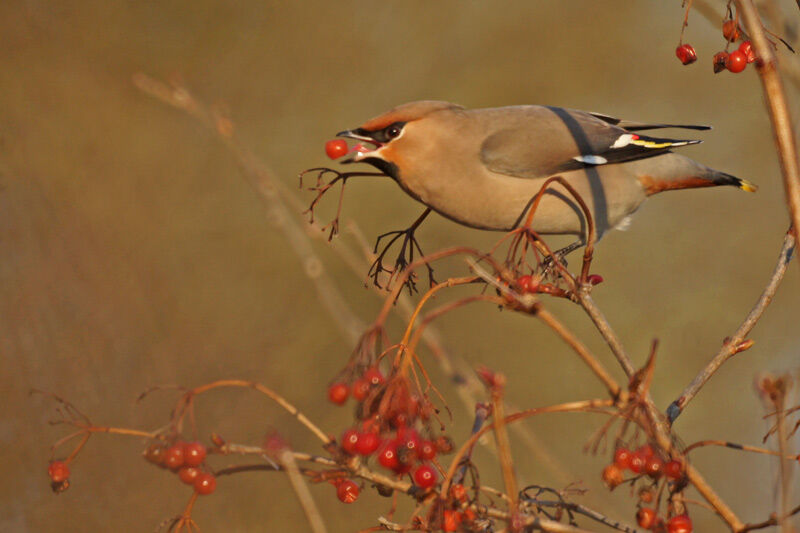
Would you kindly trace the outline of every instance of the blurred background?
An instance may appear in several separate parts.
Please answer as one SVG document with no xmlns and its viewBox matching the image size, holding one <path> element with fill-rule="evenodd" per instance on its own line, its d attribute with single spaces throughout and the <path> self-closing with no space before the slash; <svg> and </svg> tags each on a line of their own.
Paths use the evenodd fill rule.
<svg viewBox="0 0 800 533">
<path fill-rule="evenodd" d="M 638 365 L 644 362 L 652 338 L 661 342 L 652 394 L 664 409 L 736 328 L 760 293 L 774 265 L 788 220 L 772 137 L 756 72 L 711 74 L 711 56 L 725 46 L 718 27 L 693 11 L 685 38 L 701 55 L 698 64 L 684 68 L 674 56 L 684 15 L 679 2 L 592 1 L 283 2 L 13 1 L 0 2 L 0 348 L 0 461 L 7 480 L 0 487 L 0 531 L 151 531 L 183 508 L 191 491 L 171 475 L 142 461 L 142 439 L 96 435 L 72 465 L 72 488 L 59 496 L 52 495 L 46 473 L 50 445 L 66 431 L 49 425 L 55 402 L 28 392 L 34 387 L 67 397 L 97 424 L 155 429 L 166 423 L 176 394 L 161 391 L 136 406 L 136 395 L 155 384 L 196 385 L 220 378 L 239 377 L 263 382 L 291 399 L 326 431 L 338 434 L 352 419 L 352 411 L 326 402 L 326 387 L 354 347 L 331 319 L 297 257 L 219 137 L 187 115 L 140 92 L 131 81 L 139 71 L 160 79 L 180 78 L 198 99 L 225 108 L 240 138 L 289 188 L 296 188 L 298 171 L 327 163 L 323 142 L 396 104 L 418 99 L 445 99 L 471 108 L 536 103 L 591 110 L 636 120 L 712 124 L 702 143 L 682 153 L 759 184 L 757 195 L 726 188 L 669 193 L 653 199 L 639 211 L 630 230 L 607 235 L 596 252 L 593 270 L 607 280 L 593 294 Z M 523 408 L 602 396 L 602 389 L 569 349 L 538 321 L 476 304 L 443 317 L 438 324 L 447 348 L 473 366 L 484 363 L 509 375 L 508 398 Z M 758 373 L 790 371 L 798 367 L 798 268 L 793 263 L 774 302 L 752 335 L 756 347 L 725 364 L 675 425 L 684 443 L 711 438 L 758 445 L 768 426 L 752 383 Z M 623 488 L 610 494 L 599 482 L 612 450 L 593 456 L 581 449 L 604 420 L 591 414 L 542 417 L 527 423 L 554 457 L 549 465 L 512 439 L 521 483 L 563 487 L 566 479 L 591 490 L 577 500 L 633 524 L 635 499 Z M 251 473 L 220 479 L 216 493 L 197 504 L 195 517 L 204 531 L 307 531 L 307 524 L 284 475 Z M 201 434 L 216 431 L 232 441 L 258 444 L 268 429 L 278 429 L 297 450 L 319 451 L 318 442 L 281 410 L 251 392 L 226 390 L 210 394 L 197 403 Z M 694 463 L 745 522 L 765 520 L 774 509 L 776 463 L 764 456 L 708 448 L 693 452 Z M 387 178 L 349 182 L 342 222 L 356 221 L 370 241 L 385 231 L 406 227 L 422 210 Z M 351 507 L 339 503 L 329 485 L 311 487 L 331 531 L 353 531 L 371 526 L 390 504 L 369 490 Z M 382 302 L 350 270 L 321 239 L 314 247 L 355 315 L 366 323 L 374 318 Z M 432 216 L 417 234 L 426 252 L 454 245 L 488 247 L 499 235 L 469 230 Z M 579 308 L 549 299 L 545 303 L 620 376 L 612 357 Z M 428 365 L 454 412 L 450 432 L 459 442 L 468 434 L 472 416 L 434 364 Z M 483 483 L 500 486 L 499 467 L 489 452 L 479 451 Z M 699 532 L 725 529 L 709 511 L 696 506 L 691 512 Z M 440 266 L 442 275 L 464 273 L 463 263 Z M 330 220 L 336 203 L 329 199 L 318 215 Z M 794 22 L 799 15 L 793 1 L 783 6 Z M 353 242 L 345 234 L 330 246 Z"/>
</svg>

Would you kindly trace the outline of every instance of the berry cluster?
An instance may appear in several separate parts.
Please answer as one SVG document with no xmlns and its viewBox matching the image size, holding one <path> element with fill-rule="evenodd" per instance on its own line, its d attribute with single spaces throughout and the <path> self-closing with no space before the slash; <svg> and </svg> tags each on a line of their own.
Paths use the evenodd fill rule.
<svg viewBox="0 0 800 533">
<path fill-rule="evenodd" d="M 343 405 L 351 395 L 357 402 L 356 415 L 358 423 L 343 432 L 338 445 L 346 460 L 358 456 L 366 459 L 375 456 L 378 464 L 397 475 L 410 474 L 416 486 L 424 492 L 437 484 L 440 475 L 434 465 L 437 454 L 452 452 L 453 442 L 444 435 L 434 435 L 429 424 L 434 410 L 426 399 L 410 391 L 408 380 L 399 373 L 387 380 L 377 367 L 369 367 L 349 385 L 341 381 L 331 384 L 328 390 L 328 397 L 334 404 Z M 337 487 L 339 499 L 349 504 L 358 497 L 358 492 L 350 490 L 346 499 L 341 494 L 345 481 L 339 481 Z"/>
<path fill-rule="evenodd" d="M 612 490 L 624 482 L 629 481 L 633 483 L 642 478 L 646 477 L 652 480 L 652 485 L 641 489 L 639 493 L 640 504 L 651 504 L 655 498 L 653 489 L 663 478 L 672 483 L 671 487 L 676 491 L 681 490 L 685 482 L 685 475 L 683 463 L 677 459 L 666 460 L 649 444 L 645 444 L 633 451 L 626 447 L 620 446 L 615 449 L 612 463 L 607 466 L 603 471 L 602 477 L 607 486 Z M 657 511 L 650 507 L 640 507 L 636 516 L 638 525 L 644 529 L 672 533 L 692 533 L 692 522 L 686 514 L 679 514 L 672 517 L 665 524 L 658 516 Z M 629 480 L 624 479 L 624 471 L 631 471 L 635 476 Z"/>
<path fill-rule="evenodd" d="M 713 56 L 713 69 L 715 74 L 725 70 L 735 73 L 742 72 L 748 64 L 757 61 L 750 39 L 742 41 L 738 48 L 729 53 L 727 49 L 731 44 L 741 39 L 744 33 L 738 25 L 738 21 L 732 18 L 727 18 L 722 24 L 722 33 L 726 43 L 726 49 L 717 53 Z M 693 64 L 697 59 L 697 53 L 691 44 L 680 44 L 676 49 L 676 55 L 683 65 Z"/>
<path fill-rule="evenodd" d="M 200 495 L 207 495 L 213 493 L 216 487 L 216 477 L 205 466 L 205 460 L 207 453 L 206 446 L 199 442 L 187 442 L 180 440 L 176 440 L 171 444 L 161 441 L 152 442 L 145 450 L 143 455 L 147 461 L 158 466 L 175 472 L 183 483 L 193 486 L 195 492 Z"/>
</svg>

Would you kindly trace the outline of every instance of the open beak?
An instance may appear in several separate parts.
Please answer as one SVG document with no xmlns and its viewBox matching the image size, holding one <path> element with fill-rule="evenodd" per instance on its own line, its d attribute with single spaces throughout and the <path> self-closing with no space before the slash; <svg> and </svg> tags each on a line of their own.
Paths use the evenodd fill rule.
<svg viewBox="0 0 800 533">
<path fill-rule="evenodd" d="M 345 130 L 336 134 L 337 137 L 344 137 L 367 143 L 375 147 L 371 150 L 363 144 L 359 143 L 351 150 L 349 157 L 339 161 L 343 164 L 347 164 L 361 161 L 380 149 L 383 145 L 359 129 L 354 130 Z"/>
</svg>

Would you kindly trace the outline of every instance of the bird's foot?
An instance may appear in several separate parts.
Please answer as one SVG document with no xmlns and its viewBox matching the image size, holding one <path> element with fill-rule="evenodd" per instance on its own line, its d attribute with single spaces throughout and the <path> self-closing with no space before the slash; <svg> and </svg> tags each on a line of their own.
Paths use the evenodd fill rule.
<svg viewBox="0 0 800 533">
<path fill-rule="evenodd" d="M 422 257 L 424 254 L 414 234 L 416 224 L 404 230 L 390 231 L 379 236 L 376 241 L 374 251 L 377 255 L 369 270 L 368 275 L 376 286 L 382 288 L 381 281 L 382 274 L 386 273 L 390 276 L 385 281 L 385 287 L 389 288 L 394 280 L 398 278 L 406 267 L 415 261 L 415 253 Z M 412 293 L 417 291 L 417 273 L 409 272 L 403 282 L 406 288 Z M 399 252 L 390 268 L 386 266 L 386 256 L 392 246 L 399 241 L 401 241 Z M 433 268 L 429 264 L 425 263 L 427 269 L 429 282 L 431 286 L 435 283 Z M 385 244 L 381 248 L 382 240 Z"/>
</svg>

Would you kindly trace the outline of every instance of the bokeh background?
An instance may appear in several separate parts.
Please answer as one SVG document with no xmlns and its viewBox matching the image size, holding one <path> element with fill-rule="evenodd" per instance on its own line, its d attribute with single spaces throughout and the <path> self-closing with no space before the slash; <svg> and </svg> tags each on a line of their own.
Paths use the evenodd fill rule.
<svg viewBox="0 0 800 533">
<path fill-rule="evenodd" d="M 724 46 L 718 27 L 694 12 L 686 36 L 702 56 L 698 64 L 683 68 L 674 56 L 683 15 L 680 2 L 583 1 L 293 2 L 270 1 L 58 2 L 12 0 L 0 3 L 0 460 L 6 480 L 0 486 L 0 530 L 22 532 L 149 531 L 181 510 L 191 492 L 171 475 L 143 463 L 140 439 L 97 435 L 73 464 L 73 488 L 58 497 L 51 493 L 46 473 L 49 447 L 65 430 L 50 426 L 54 402 L 29 392 L 33 387 L 68 397 L 96 423 L 153 429 L 165 424 L 175 394 L 164 391 L 135 406 L 136 395 L 154 384 L 195 385 L 227 376 L 258 380 L 282 392 L 332 434 L 345 428 L 352 412 L 326 403 L 325 387 L 354 347 L 326 311 L 298 259 L 219 137 L 185 114 L 141 93 L 131 82 L 137 71 L 162 79 L 179 77 L 199 99 L 226 108 L 240 139 L 289 187 L 295 187 L 299 170 L 328 163 L 322 146 L 332 135 L 400 103 L 417 99 L 446 99 L 474 108 L 534 102 L 593 110 L 633 119 L 714 124 L 704 143 L 683 153 L 761 185 L 755 196 L 729 188 L 663 194 L 644 205 L 629 231 L 607 236 L 596 254 L 594 270 L 607 279 L 594 294 L 637 363 L 643 362 L 653 337 L 661 340 L 653 396 L 665 408 L 735 328 L 754 302 L 773 267 L 787 221 L 778 166 L 756 72 L 711 74 L 711 55 Z M 451 314 L 438 322 L 447 348 L 473 365 L 486 364 L 510 375 L 508 395 L 516 405 L 530 407 L 602 395 L 602 390 L 572 353 L 537 321 L 478 305 Z M 724 366 L 675 425 L 685 443 L 712 437 L 757 445 L 767 427 L 752 382 L 760 372 L 794 370 L 798 365 L 798 269 L 793 263 L 778 296 L 753 334 L 756 346 Z M 623 489 L 610 494 L 598 482 L 610 450 L 595 458 L 581 448 L 603 420 L 589 415 L 563 415 L 528 422 L 560 467 L 544 463 L 514 439 L 520 482 L 563 487 L 565 478 L 591 490 L 578 500 L 633 523 L 634 499 Z M 195 516 L 204 531 L 306 531 L 306 521 L 283 475 L 246 474 L 219 480 L 217 492 L 196 506 Z M 270 428 L 277 429 L 299 450 L 317 451 L 317 441 L 279 409 L 247 391 L 224 391 L 206 397 L 199 403 L 200 432 L 216 431 L 233 441 L 257 444 Z M 694 453 L 694 462 L 745 521 L 763 520 L 774 509 L 776 464 L 767 457 L 707 448 Z M 368 237 L 407 225 L 422 209 L 388 180 L 364 179 L 348 186 L 343 219 L 359 224 Z M 328 485 L 311 487 L 331 531 L 353 531 L 373 525 L 390 504 L 368 491 L 354 506 L 344 507 Z M 313 245 L 353 312 L 365 322 L 373 319 L 381 302 L 321 240 Z M 465 229 L 433 216 L 417 234 L 428 251 L 454 245 L 488 246 L 499 236 Z M 612 368 L 613 359 L 580 311 L 572 305 L 546 302 Z M 431 363 L 455 415 L 450 433 L 459 441 L 467 434 L 472 416 Z M 499 485 L 499 469 L 489 452 L 479 451 L 484 483 Z M 700 532 L 725 529 L 708 511 L 698 507 L 692 511 Z M 462 273 L 465 265 L 453 261 L 440 272 Z M 796 22 L 797 7 L 790 1 L 783 6 Z M 319 214 L 331 217 L 332 201 Z"/>
</svg>

